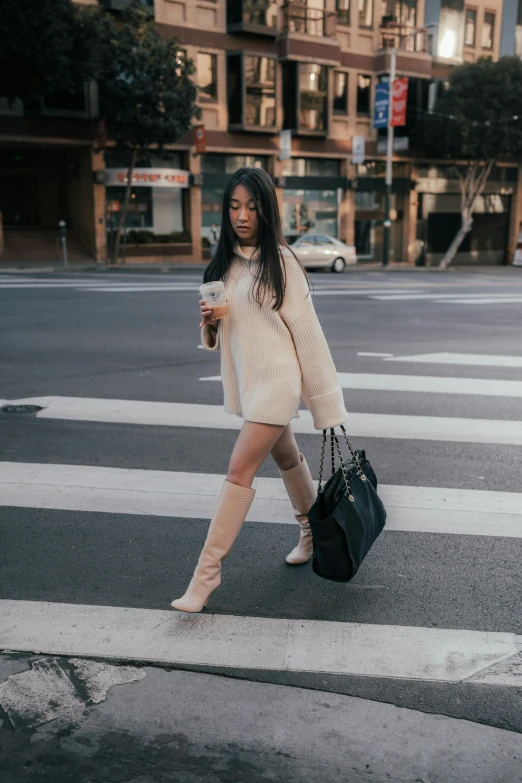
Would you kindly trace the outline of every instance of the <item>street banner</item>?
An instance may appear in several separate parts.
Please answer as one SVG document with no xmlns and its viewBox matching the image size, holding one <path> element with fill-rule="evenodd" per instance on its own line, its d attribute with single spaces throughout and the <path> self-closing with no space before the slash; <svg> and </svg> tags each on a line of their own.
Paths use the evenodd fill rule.
<svg viewBox="0 0 522 783">
<path fill-rule="evenodd" d="M 196 153 L 202 154 L 206 152 L 206 133 L 204 125 L 195 126 L 195 139 Z"/>
<path fill-rule="evenodd" d="M 406 125 L 407 104 L 408 88 L 408 78 L 400 78 L 394 80 L 393 91 L 392 110 L 391 127 L 397 127 Z"/>
<path fill-rule="evenodd" d="M 363 163 L 365 159 L 365 136 L 354 136 L 352 139 L 352 163 L 355 164 Z"/>
<path fill-rule="evenodd" d="M 291 159 L 291 145 L 292 137 L 291 130 L 284 130 L 280 132 L 280 152 L 279 159 L 284 160 Z"/>
<path fill-rule="evenodd" d="M 373 126 L 376 130 L 388 127 L 389 113 L 389 83 L 380 83 L 376 85 L 375 92 L 374 113 Z"/>
</svg>

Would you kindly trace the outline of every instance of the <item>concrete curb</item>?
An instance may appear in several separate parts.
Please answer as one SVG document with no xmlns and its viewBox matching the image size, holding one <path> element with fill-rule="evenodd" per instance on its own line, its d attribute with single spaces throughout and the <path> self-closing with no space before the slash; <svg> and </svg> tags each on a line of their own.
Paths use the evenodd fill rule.
<svg viewBox="0 0 522 783">
<path fill-rule="evenodd" d="M 82 273 L 90 273 L 100 275 L 152 274 L 167 274 L 171 272 L 200 272 L 206 269 L 207 264 L 193 263 L 153 264 L 121 266 L 109 266 L 104 264 L 86 263 L 72 263 L 66 268 L 61 264 L 15 263 L 0 261 L 0 274 L 61 274 L 66 275 Z M 408 273 L 441 275 L 458 273 L 471 274 L 522 275 L 522 267 L 504 266 L 453 266 L 446 270 L 441 270 L 436 267 L 418 267 L 405 264 L 391 264 L 385 268 L 379 263 L 364 263 L 345 268 L 345 274 L 355 274 L 359 272 Z"/>
</svg>

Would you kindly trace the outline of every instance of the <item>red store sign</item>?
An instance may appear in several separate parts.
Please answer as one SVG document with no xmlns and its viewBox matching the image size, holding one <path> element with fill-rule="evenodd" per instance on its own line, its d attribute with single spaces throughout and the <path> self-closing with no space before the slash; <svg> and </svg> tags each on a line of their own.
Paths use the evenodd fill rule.
<svg viewBox="0 0 522 783">
<path fill-rule="evenodd" d="M 155 187 L 178 188 L 189 188 L 189 172 L 184 170 L 165 168 L 160 169 L 156 168 L 136 168 L 133 173 L 132 180 L 132 185 L 136 187 Z M 105 183 L 109 186 L 125 186 L 127 183 L 127 169 L 122 169 L 110 168 L 105 170 Z"/>
</svg>

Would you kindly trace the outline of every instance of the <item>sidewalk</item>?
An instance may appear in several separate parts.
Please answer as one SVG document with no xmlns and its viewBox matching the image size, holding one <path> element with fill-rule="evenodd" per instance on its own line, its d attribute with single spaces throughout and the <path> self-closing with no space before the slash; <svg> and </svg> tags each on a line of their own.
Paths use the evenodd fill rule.
<svg viewBox="0 0 522 783">
<path fill-rule="evenodd" d="M 403 783 L 522 783 L 522 734 L 475 723 L 330 692 L 256 682 L 196 672 L 85 659 L 24 655 L 0 655 L 0 739 L 0 778 L 7 783 L 86 781 L 112 783 L 117 780 L 139 783 L 184 783 L 236 781 L 240 783 L 362 783 L 369 780 Z"/>
<path fill-rule="evenodd" d="M 180 263 L 134 264 L 123 266 L 111 266 L 103 264 L 89 263 L 72 263 L 65 267 L 61 264 L 27 263 L 13 263 L 0 261 L 0 274 L 83 274 L 87 273 L 98 274 L 167 274 L 173 272 L 194 272 L 201 273 L 209 264 Z M 522 267 L 506 266 L 452 266 L 447 270 L 441 270 L 436 267 L 418 267 L 405 264 L 391 264 L 385 268 L 379 263 L 363 263 L 356 266 L 347 266 L 344 274 L 355 274 L 361 272 L 379 272 L 388 274 L 401 273 L 431 274 L 435 275 L 456 273 L 471 274 L 495 274 L 509 276 L 514 275 L 522 276 Z"/>
</svg>

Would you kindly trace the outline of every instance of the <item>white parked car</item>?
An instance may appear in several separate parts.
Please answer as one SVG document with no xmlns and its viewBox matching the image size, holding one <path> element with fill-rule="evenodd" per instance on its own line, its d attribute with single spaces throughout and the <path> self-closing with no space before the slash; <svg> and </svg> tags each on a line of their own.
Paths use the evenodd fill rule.
<svg viewBox="0 0 522 783">
<path fill-rule="evenodd" d="M 350 246 L 335 238 L 324 234 L 305 234 L 297 239 L 291 246 L 292 249 L 305 268 L 318 268 L 325 267 L 330 268 L 332 272 L 342 273 L 347 265 L 355 265 L 357 261 L 355 246 Z"/>
</svg>

